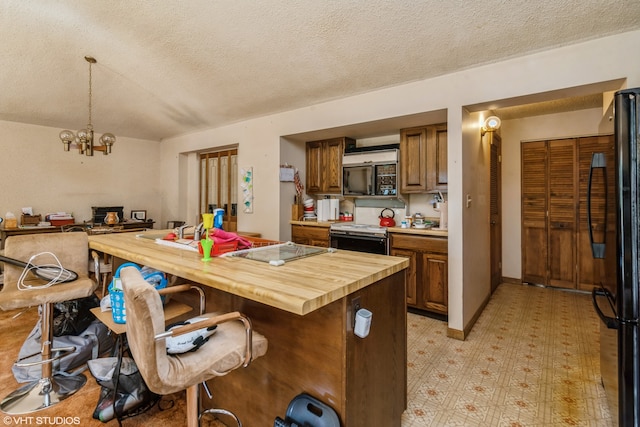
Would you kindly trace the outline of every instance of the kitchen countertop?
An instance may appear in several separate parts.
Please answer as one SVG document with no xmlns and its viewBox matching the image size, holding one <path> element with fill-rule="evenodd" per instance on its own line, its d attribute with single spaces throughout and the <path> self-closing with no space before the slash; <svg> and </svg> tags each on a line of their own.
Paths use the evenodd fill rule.
<svg viewBox="0 0 640 427">
<path fill-rule="evenodd" d="M 413 227 L 409 228 L 393 227 L 388 227 L 387 229 L 389 233 L 397 233 L 428 236 L 437 237 L 448 237 L 448 230 L 430 229 L 418 229 Z M 329 228 L 333 222 L 300 221 L 292 220 L 290 222 L 291 225 L 298 225 L 307 226 L 322 227 Z"/>
<path fill-rule="evenodd" d="M 121 233 L 89 236 L 89 248 L 113 255 L 118 258 L 144 265 L 223 291 L 299 315 L 305 315 L 407 268 L 409 262 L 406 258 L 385 256 L 340 250 L 332 253 L 328 252 L 288 262 L 280 266 L 273 266 L 266 263 L 235 257 L 217 257 L 208 262 L 203 262 L 199 253 L 158 244 L 153 239 L 138 237 L 141 233 Z M 159 234 L 157 229 L 145 233 Z"/>
</svg>

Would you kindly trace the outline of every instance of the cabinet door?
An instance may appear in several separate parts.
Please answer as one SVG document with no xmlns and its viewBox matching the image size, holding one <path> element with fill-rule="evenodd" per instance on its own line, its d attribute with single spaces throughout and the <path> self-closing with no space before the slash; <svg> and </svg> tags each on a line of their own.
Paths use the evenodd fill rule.
<svg viewBox="0 0 640 427">
<path fill-rule="evenodd" d="M 428 310 L 444 314 L 448 314 L 448 276 L 447 255 L 430 253 L 424 253 L 421 260 L 422 268 L 422 305 Z"/>
<path fill-rule="evenodd" d="M 427 128 L 422 127 L 418 128 L 406 129 L 401 130 L 400 149 L 401 193 L 410 193 L 423 192 L 427 190 L 427 184 L 426 180 L 427 170 Z"/>
<path fill-rule="evenodd" d="M 294 243 L 322 247 L 329 247 L 329 230 L 327 227 L 307 226 L 293 224 L 292 227 L 292 240 Z"/>
<path fill-rule="evenodd" d="M 409 258 L 409 267 L 405 270 L 406 284 L 406 294 L 407 304 L 411 306 L 417 306 L 417 255 L 415 251 L 402 249 L 392 249 L 389 253 L 393 256 L 401 256 Z"/>
<path fill-rule="evenodd" d="M 537 284 L 547 284 L 547 241 L 546 218 L 547 211 L 546 190 L 547 169 L 546 164 L 546 145 L 545 141 L 524 143 L 521 148 L 522 195 L 522 281 Z"/>
<path fill-rule="evenodd" d="M 344 151 L 344 138 L 335 139 L 326 141 L 324 149 L 325 150 L 324 157 L 323 173 L 322 192 L 326 194 L 342 194 L 342 159 Z"/>
<path fill-rule="evenodd" d="M 591 225 L 594 241 L 599 242 L 607 241 L 607 249 L 615 250 L 615 227 L 611 226 L 615 223 L 615 197 L 610 196 L 615 194 L 615 143 L 613 134 L 598 136 L 579 138 L 578 142 L 579 184 L 579 224 L 577 245 L 578 269 L 578 289 L 587 291 L 591 291 L 594 286 L 600 286 L 608 280 L 616 281 L 615 276 L 608 278 L 606 272 L 604 259 L 594 259 L 592 254 L 589 233 L 589 225 L 587 215 L 587 197 L 590 168 L 593 153 L 599 152 L 604 153 L 607 164 L 606 169 L 606 182 L 604 174 L 599 171 L 594 172 L 593 176 L 591 196 Z M 606 198 L 606 183 L 610 197 Z M 607 235 L 605 240 L 605 223 L 607 223 L 606 231 Z M 609 204 L 605 210 L 605 203 Z M 616 259 L 612 257 L 606 259 Z"/>
<path fill-rule="evenodd" d="M 571 288 L 576 288 L 576 242 L 577 200 L 576 150 L 576 139 L 571 139 L 549 141 L 548 148 L 548 166 L 549 170 L 548 187 L 548 223 L 549 277 L 548 284 L 552 286 Z"/>
<path fill-rule="evenodd" d="M 448 182 L 447 157 L 447 129 L 446 125 L 437 125 L 432 127 L 433 130 L 427 132 L 427 191 L 446 191 Z"/>
<path fill-rule="evenodd" d="M 322 141 L 313 141 L 311 142 L 307 142 L 306 147 L 306 188 L 305 190 L 307 194 L 316 194 L 321 192 L 323 188 L 321 188 L 323 179 L 322 175 L 323 153 L 323 146 Z"/>
</svg>

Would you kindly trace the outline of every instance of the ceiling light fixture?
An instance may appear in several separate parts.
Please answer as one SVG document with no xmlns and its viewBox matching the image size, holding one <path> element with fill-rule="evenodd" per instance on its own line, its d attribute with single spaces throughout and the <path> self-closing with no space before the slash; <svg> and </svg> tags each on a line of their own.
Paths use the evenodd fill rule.
<svg viewBox="0 0 640 427">
<path fill-rule="evenodd" d="M 496 116 L 489 116 L 484 122 L 484 123 L 481 130 L 481 135 L 484 136 L 486 132 L 493 132 L 500 128 L 501 124 L 501 119 Z"/>
<path fill-rule="evenodd" d="M 78 130 L 76 134 L 69 130 L 63 130 L 59 135 L 64 145 L 64 151 L 69 151 L 73 143 L 73 148 L 78 148 L 80 154 L 84 154 L 87 156 L 93 156 L 93 151 L 102 151 L 104 155 L 111 153 L 111 148 L 117 139 L 112 133 L 104 133 L 99 140 L 102 146 L 94 146 L 94 135 L 92 123 L 92 65 L 97 62 L 95 58 L 89 56 L 85 56 L 85 60 L 89 63 L 89 85 L 88 124 L 86 128 Z"/>
</svg>

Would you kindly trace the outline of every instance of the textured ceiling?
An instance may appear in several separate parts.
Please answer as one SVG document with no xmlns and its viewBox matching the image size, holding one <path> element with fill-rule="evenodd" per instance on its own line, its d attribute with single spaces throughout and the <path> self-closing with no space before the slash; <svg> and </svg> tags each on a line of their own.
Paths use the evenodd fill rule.
<svg viewBox="0 0 640 427">
<path fill-rule="evenodd" d="M 93 124 L 98 133 L 109 131 L 117 135 L 157 140 L 259 116 L 440 75 L 486 63 L 590 39 L 640 28 L 640 1 L 636 0 L 448 0 L 397 1 L 379 0 L 216 0 L 99 1 L 89 0 L 4 0 L 0 1 L 0 119 L 77 130 L 87 122 L 88 66 L 83 57 L 91 54 L 98 62 L 93 69 Z"/>
</svg>

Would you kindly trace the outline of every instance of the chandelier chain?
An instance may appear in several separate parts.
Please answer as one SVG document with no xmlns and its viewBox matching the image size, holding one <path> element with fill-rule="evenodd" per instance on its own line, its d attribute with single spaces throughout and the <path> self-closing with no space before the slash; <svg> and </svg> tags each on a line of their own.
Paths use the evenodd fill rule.
<svg viewBox="0 0 640 427">
<path fill-rule="evenodd" d="M 88 91 L 89 97 L 89 101 L 88 108 L 89 106 L 88 126 L 89 130 L 92 130 L 92 62 L 89 61 L 89 93 Z"/>
</svg>

